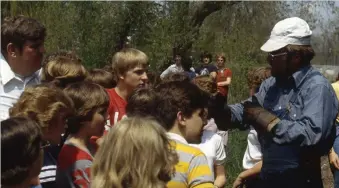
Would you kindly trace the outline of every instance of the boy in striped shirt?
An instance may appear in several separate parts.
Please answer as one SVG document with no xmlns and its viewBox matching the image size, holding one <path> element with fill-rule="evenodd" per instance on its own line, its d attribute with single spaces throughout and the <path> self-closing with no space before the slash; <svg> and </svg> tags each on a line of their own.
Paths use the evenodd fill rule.
<svg viewBox="0 0 339 188">
<path fill-rule="evenodd" d="M 167 185 L 168 188 L 212 188 L 214 180 L 212 172 L 208 165 L 205 155 L 197 148 L 188 145 L 188 143 L 200 143 L 203 130 L 203 126 L 206 124 L 207 114 L 206 110 L 209 97 L 201 91 L 196 85 L 186 81 L 174 81 L 160 84 L 156 89 L 156 93 L 158 97 L 157 109 L 154 115 L 162 125 L 168 131 L 168 135 L 173 141 L 172 143 L 176 150 L 179 156 L 179 163 L 175 166 L 176 172 L 173 178 Z"/>
</svg>

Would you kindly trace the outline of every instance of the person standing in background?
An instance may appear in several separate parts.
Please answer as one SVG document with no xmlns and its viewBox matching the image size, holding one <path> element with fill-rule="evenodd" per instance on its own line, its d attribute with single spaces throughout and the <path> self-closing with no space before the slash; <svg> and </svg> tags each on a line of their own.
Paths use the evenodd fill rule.
<svg viewBox="0 0 339 188">
<path fill-rule="evenodd" d="M 230 69 L 225 67 L 226 59 L 224 54 L 218 54 L 216 57 L 217 62 L 216 65 L 218 69 L 217 71 L 216 78 L 217 88 L 218 94 L 216 95 L 219 104 L 220 103 L 221 103 L 225 105 L 227 104 L 228 95 L 229 87 L 231 83 L 232 75 L 232 73 Z M 218 130 L 217 134 L 218 133 L 223 139 L 223 141 L 225 148 L 226 148 L 228 140 L 228 131 L 224 131 Z"/>
<path fill-rule="evenodd" d="M 174 57 L 174 61 L 175 63 L 169 66 L 166 70 L 161 73 L 160 78 L 162 79 L 168 75 L 171 74 L 175 73 L 179 73 L 184 72 L 184 70 L 182 66 L 182 55 L 178 53 L 176 53 Z"/>
<path fill-rule="evenodd" d="M 231 85 L 232 75 L 232 71 L 228 68 L 225 65 L 226 62 L 225 61 L 226 59 L 224 54 L 219 54 L 215 57 L 217 57 L 217 62 L 216 64 L 218 69 L 216 79 L 217 84 L 218 88 L 218 93 L 220 93 L 223 97 L 224 103 L 227 103 L 227 99 L 230 83 Z"/>
<path fill-rule="evenodd" d="M 199 67 L 195 69 L 196 73 L 199 75 L 210 75 L 214 80 L 216 77 L 217 67 L 211 63 L 212 61 L 212 55 L 210 53 L 204 52 L 201 56 L 202 65 Z"/>
<path fill-rule="evenodd" d="M 39 74 L 39 70 L 41 67 L 42 58 L 45 51 L 44 42 L 46 34 L 46 30 L 44 26 L 36 20 L 32 18 L 21 16 L 15 17 L 8 17 L 3 20 L 1 27 L 1 43 L 0 66 L 0 120 L 4 120 L 8 118 L 8 111 L 18 99 L 26 87 L 38 84 L 40 83 Z"/>
</svg>

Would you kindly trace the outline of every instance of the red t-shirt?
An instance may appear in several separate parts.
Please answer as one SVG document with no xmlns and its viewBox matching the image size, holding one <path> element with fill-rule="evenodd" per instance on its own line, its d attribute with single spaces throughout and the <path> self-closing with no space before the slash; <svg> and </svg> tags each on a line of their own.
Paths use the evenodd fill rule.
<svg viewBox="0 0 339 188">
<path fill-rule="evenodd" d="M 66 141 L 62 148 L 58 157 L 57 168 L 56 179 L 57 187 L 75 187 L 90 188 L 90 169 L 93 163 L 93 156 L 87 151 L 85 151 L 70 143 Z"/>
<path fill-rule="evenodd" d="M 226 68 L 222 69 L 221 69 L 217 71 L 216 81 L 217 83 L 220 82 L 226 81 L 228 77 L 232 77 L 232 73 L 230 69 Z M 228 88 L 230 87 L 226 86 L 218 86 L 218 92 L 222 94 L 223 96 L 227 96 L 228 94 Z"/>
<path fill-rule="evenodd" d="M 117 94 L 114 88 L 112 89 L 107 89 L 107 90 L 109 97 L 110 103 L 108 108 L 108 112 L 110 123 L 110 124 L 106 130 L 110 129 L 115 124 L 123 118 L 126 114 L 125 107 L 126 109 L 127 103 L 122 97 L 121 97 Z"/>
</svg>

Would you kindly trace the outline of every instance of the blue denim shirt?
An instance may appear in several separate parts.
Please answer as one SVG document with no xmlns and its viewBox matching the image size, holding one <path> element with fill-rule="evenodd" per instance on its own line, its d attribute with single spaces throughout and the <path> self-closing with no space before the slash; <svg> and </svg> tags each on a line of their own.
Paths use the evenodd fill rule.
<svg viewBox="0 0 339 188">
<path fill-rule="evenodd" d="M 338 102 L 333 89 L 327 79 L 311 66 L 307 66 L 294 73 L 288 80 L 283 83 L 278 83 L 276 78 L 270 77 L 262 83 L 258 93 L 255 94 L 260 104 L 266 109 L 280 118 L 280 122 L 278 122 L 272 132 L 264 134 L 263 152 L 264 162 L 263 167 L 268 166 L 280 168 L 294 168 L 298 166 L 301 149 L 316 146 L 319 148 L 330 148 L 329 143 L 324 141 L 333 134 L 333 128 L 338 110 Z M 237 123 L 242 127 L 247 125 L 242 124 L 243 107 L 243 103 L 232 105 L 229 106 L 232 112 L 232 122 Z"/>
</svg>

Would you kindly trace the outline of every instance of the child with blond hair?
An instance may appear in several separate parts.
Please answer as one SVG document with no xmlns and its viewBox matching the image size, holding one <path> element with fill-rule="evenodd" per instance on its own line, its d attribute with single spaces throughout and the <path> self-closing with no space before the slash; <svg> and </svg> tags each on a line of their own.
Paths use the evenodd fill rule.
<svg viewBox="0 0 339 188">
<path fill-rule="evenodd" d="M 92 180 L 91 188 L 98 188 L 106 187 L 125 188 L 130 187 L 137 188 L 162 188 L 166 187 L 167 182 L 170 181 L 175 171 L 174 166 L 178 161 L 178 157 L 166 134 L 166 131 L 154 120 L 150 118 L 143 118 L 139 116 L 132 116 L 124 119 L 117 123 L 108 134 L 104 137 L 104 141 L 98 151 L 94 160 L 91 172 Z"/>
</svg>

